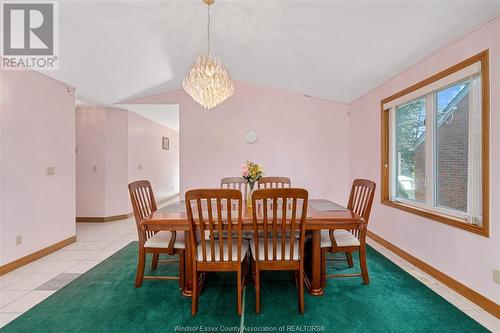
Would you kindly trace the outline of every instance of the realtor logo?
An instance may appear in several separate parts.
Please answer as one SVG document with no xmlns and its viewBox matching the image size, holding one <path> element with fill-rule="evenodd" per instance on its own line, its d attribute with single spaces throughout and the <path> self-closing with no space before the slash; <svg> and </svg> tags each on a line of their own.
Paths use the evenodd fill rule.
<svg viewBox="0 0 500 333">
<path fill-rule="evenodd" d="M 57 49 L 58 39 L 58 26 L 57 24 L 58 4 L 54 2 L 37 2 L 33 3 L 15 2 L 2 2 L 2 48 L 1 69 L 23 69 L 52 70 L 57 69 L 58 65 Z"/>
</svg>

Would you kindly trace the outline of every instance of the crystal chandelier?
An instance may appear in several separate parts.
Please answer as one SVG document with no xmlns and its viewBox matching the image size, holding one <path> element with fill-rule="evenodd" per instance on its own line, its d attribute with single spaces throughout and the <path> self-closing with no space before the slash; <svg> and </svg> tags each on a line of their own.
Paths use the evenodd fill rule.
<svg viewBox="0 0 500 333">
<path fill-rule="evenodd" d="M 227 72 L 222 65 L 219 59 L 210 54 L 210 7 L 216 0 L 203 0 L 208 9 L 208 22 L 207 26 L 208 40 L 208 50 L 206 55 L 199 56 L 187 75 L 183 82 L 183 88 L 194 100 L 206 109 L 210 109 L 220 104 L 234 93 L 234 87 Z"/>
</svg>

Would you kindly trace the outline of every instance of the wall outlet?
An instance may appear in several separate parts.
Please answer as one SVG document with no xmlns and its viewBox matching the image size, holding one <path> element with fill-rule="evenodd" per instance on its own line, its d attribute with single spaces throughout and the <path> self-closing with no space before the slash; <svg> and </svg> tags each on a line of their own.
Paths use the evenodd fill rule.
<svg viewBox="0 0 500 333">
<path fill-rule="evenodd" d="M 55 174 L 55 167 L 51 166 L 47 167 L 46 168 L 46 175 L 49 176 L 54 176 Z"/>
<path fill-rule="evenodd" d="M 23 235 L 17 235 L 16 238 L 16 246 L 21 245 L 23 241 L 22 236 Z"/>
<path fill-rule="evenodd" d="M 500 269 L 493 269 L 493 280 L 495 283 L 500 285 Z"/>
</svg>

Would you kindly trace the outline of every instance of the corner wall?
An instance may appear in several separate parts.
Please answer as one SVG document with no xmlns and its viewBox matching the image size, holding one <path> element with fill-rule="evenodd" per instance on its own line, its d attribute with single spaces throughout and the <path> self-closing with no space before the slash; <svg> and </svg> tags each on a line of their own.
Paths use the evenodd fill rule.
<svg viewBox="0 0 500 333">
<path fill-rule="evenodd" d="M 132 210 L 127 186 L 130 182 L 141 179 L 146 179 L 151 181 L 157 201 L 179 192 L 178 180 L 179 168 L 178 132 L 124 109 L 79 106 L 76 110 L 77 146 L 77 184 L 76 188 L 77 208 L 77 217 L 108 218 L 128 214 Z M 167 151 L 162 149 L 162 136 L 169 137 L 171 150 Z"/>
<path fill-rule="evenodd" d="M 76 216 L 104 216 L 106 210 L 105 203 L 105 134 L 105 108 L 77 107 L 76 110 Z"/>
<path fill-rule="evenodd" d="M 105 217 L 128 214 L 127 180 L 127 150 L 128 140 L 127 135 L 128 125 L 127 110 L 97 107 L 85 107 L 77 106 L 76 111 L 76 145 L 77 149 L 76 160 L 76 187 L 77 217 Z"/>
</svg>

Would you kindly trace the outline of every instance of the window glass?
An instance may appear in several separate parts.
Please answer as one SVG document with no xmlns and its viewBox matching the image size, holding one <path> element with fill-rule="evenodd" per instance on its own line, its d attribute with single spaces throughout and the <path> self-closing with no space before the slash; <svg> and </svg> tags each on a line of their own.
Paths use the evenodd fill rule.
<svg viewBox="0 0 500 333">
<path fill-rule="evenodd" d="M 435 168 L 436 172 L 435 205 L 456 210 L 466 213 L 467 212 L 469 141 L 469 117 L 470 81 L 465 81 L 438 91 L 436 95 L 437 106 L 437 110 L 434 121 L 436 134 L 435 149 L 436 159 Z"/>
<path fill-rule="evenodd" d="M 425 98 L 421 98 L 396 107 L 396 154 L 395 158 L 396 162 L 396 196 L 399 198 L 425 202 L 425 134 L 426 130 L 425 121 L 426 117 Z"/>
</svg>

